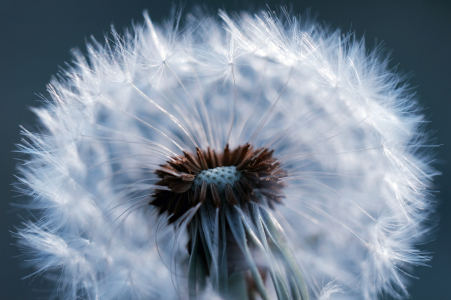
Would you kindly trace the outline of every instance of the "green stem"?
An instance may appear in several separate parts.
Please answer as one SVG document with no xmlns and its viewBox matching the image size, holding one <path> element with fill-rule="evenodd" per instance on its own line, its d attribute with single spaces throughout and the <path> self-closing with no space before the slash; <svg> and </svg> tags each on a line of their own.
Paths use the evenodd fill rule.
<svg viewBox="0 0 451 300">
<path fill-rule="evenodd" d="M 266 211 L 262 209 L 261 214 L 264 222 L 263 223 L 268 234 L 274 242 L 274 243 L 280 251 L 295 280 L 301 295 L 301 300 L 309 300 L 308 291 L 301 272 L 294 257 L 291 252 L 281 231 L 281 227 L 273 217 L 269 215 Z"/>
<path fill-rule="evenodd" d="M 237 272 L 232 274 L 231 274 L 228 279 L 228 299 L 232 299 L 249 300 L 247 286 L 244 274 L 243 272 Z"/>
<path fill-rule="evenodd" d="M 192 241 L 191 253 L 189 261 L 188 272 L 188 279 L 189 299 L 196 299 L 198 294 L 197 293 L 197 270 L 199 258 L 198 251 L 199 248 L 198 225 L 196 221 L 195 223 L 191 228 L 191 243 Z"/>
<path fill-rule="evenodd" d="M 241 218 L 235 210 L 234 212 L 234 208 L 228 208 L 226 212 L 226 216 L 231 230 L 234 237 L 242 251 L 248 264 L 250 269 L 258 290 L 263 300 L 268 300 L 269 298 L 265 286 L 248 246 Z"/>
</svg>

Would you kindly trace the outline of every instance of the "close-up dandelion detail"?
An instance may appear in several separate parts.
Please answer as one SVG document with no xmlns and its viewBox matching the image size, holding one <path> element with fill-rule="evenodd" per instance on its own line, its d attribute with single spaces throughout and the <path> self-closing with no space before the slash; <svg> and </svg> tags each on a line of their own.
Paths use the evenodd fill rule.
<svg viewBox="0 0 451 300">
<path fill-rule="evenodd" d="M 42 277 L 53 283 L 52 299 L 364 299 L 407 298 L 413 266 L 426 265 L 430 256 L 416 247 L 427 241 L 429 231 L 434 225 L 431 215 L 435 206 L 431 195 L 432 179 L 437 173 L 430 165 L 434 158 L 424 130 L 425 121 L 412 91 L 404 79 L 388 67 L 388 60 L 379 47 L 370 52 L 354 34 L 331 30 L 306 18 L 294 17 L 283 9 L 281 16 L 271 11 L 255 15 L 242 13 L 231 16 L 220 10 L 218 17 L 178 11 L 162 26 L 154 24 L 145 12 L 143 24 L 137 23 L 122 35 L 115 31 L 101 43 L 92 39 L 85 54 L 75 49 L 73 62 L 52 79 L 43 106 L 34 110 L 41 123 L 37 132 L 22 128 L 23 140 L 18 149 L 28 157 L 19 164 L 18 189 L 30 199 L 23 207 L 31 214 L 15 232 L 26 263 L 34 269 L 28 278 Z"/>
</svg>

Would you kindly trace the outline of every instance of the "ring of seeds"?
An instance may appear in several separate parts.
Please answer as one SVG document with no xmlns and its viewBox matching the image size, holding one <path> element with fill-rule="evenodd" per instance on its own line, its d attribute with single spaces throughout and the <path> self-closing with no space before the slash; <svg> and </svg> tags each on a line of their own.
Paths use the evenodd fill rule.
<svg viewBox="0 0 451 300">
<path fill-rule="evenodd" d="M 166 212 L 171 215 L 169 222 L 174 222 L 190 209 L 200 203 L 216 206 L 218 208 L 228 205 L 237 205 L 238 203 L 253 202 L 260 203 L 261 195 L 266 196 L 269 207 L 273 208 L 273 203 L 281 203 L 283 183 L 279 180 L 286 176 L 286 172 L 279 167 L 279 163 L 273 156 L 274 151 L 264 148 L 253 150 L 249 143 L 230 151 L 228 144 L 220 154 L 209 148 L 205 151 L 196 148 L 196 155 L 184 152 L 183 156 L 172 157 L 167 163 L 163 165 L 155 172 L 159 179 L 156 185 L 167 187 L 163 189 L 155 189 L 150 204 L 158 207 L 160 215 Z"/>
</svg>

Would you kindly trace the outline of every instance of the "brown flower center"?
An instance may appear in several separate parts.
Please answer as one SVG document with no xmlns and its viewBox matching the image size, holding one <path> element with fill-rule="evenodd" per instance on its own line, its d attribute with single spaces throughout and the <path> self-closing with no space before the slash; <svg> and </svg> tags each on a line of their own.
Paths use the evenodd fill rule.
<svg viewBox="0 0 451 300">
<path fill-rule="evenodd" d="M 171 216 L 169 220 L 171 223 L 175 221 L 191 208 L 200 203 L 215 206 L 219 208 L 225 205 L 236 205 L 240 203 L 253 201 L 259 203 L 265 199 L 268 206 L 272 208 L 274 202 L 280 203 L 283 196 L 281 192 L 283 184 L 279 179 L 287 175 L 280 167 L 277 160 L 272 157 L 274 151 L 264 148 L 254 150 L 248 143 L 231 151 L 227 145 L 220 155 L 210 148 L 206 151 L 196 150 L 196 156 L 185 152 L 183 156 L 174 157 L 155 172 L 160 179 L 156 184 L 168 188 L 155 190 L 151 204 L 159 208 L 159 214 L 166 212 Z"/>
</svg>

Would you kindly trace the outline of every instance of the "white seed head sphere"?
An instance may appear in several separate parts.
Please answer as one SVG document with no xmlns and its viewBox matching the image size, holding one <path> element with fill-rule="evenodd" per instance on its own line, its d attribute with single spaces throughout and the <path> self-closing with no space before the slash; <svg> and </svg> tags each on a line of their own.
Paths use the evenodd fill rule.
<svg viewBox="0 0 451 300">
<path fill-rule="evenodd" d="M 20 168 L 21 190 L 32 198 L 27 206 L 35 215 L 17 231 L 20 244 L 36 272 L 55 282 L 54 299 L 172 299 L 229 297 L 240 292 L 239 284 L 247 285 L 248 292 L 264 299 L 323 299 L 376 299 L 388 294 L 400 299 L 408 296 L 406 285 L 411 266 L 424 264 L 429 258 L 415 247 L 424 240 L 433 206 L 429 190 L 435 172 L 430 166 L 429 148 L 424 146 L 423 119 L 419 108 L 399 76 L 387 69 L 387 60 L 378 56 L 377 51 L 367 54 L 363 43 L 350 34 L 327 30 L 317 24 L 291 17 L 280 19 L 270 12 L 254 16 L 244 13 L 235 21 L 221 11 L 218 18 L 192 14 L 179 26 L 180 13 L 164 27 L 155 26 L 146 14 L 144 25 L 136 25 L 122 36 L 113 30 L 113 41 L 90 43 L 86 57 L 75 51 L 73 65 L 48 85 L 51 98 L 45 106 L 35 110 L 42 124 L 42 133 L 23 132 L 27 139 L 19 148 L 30 157 Z"/>
</svg>

